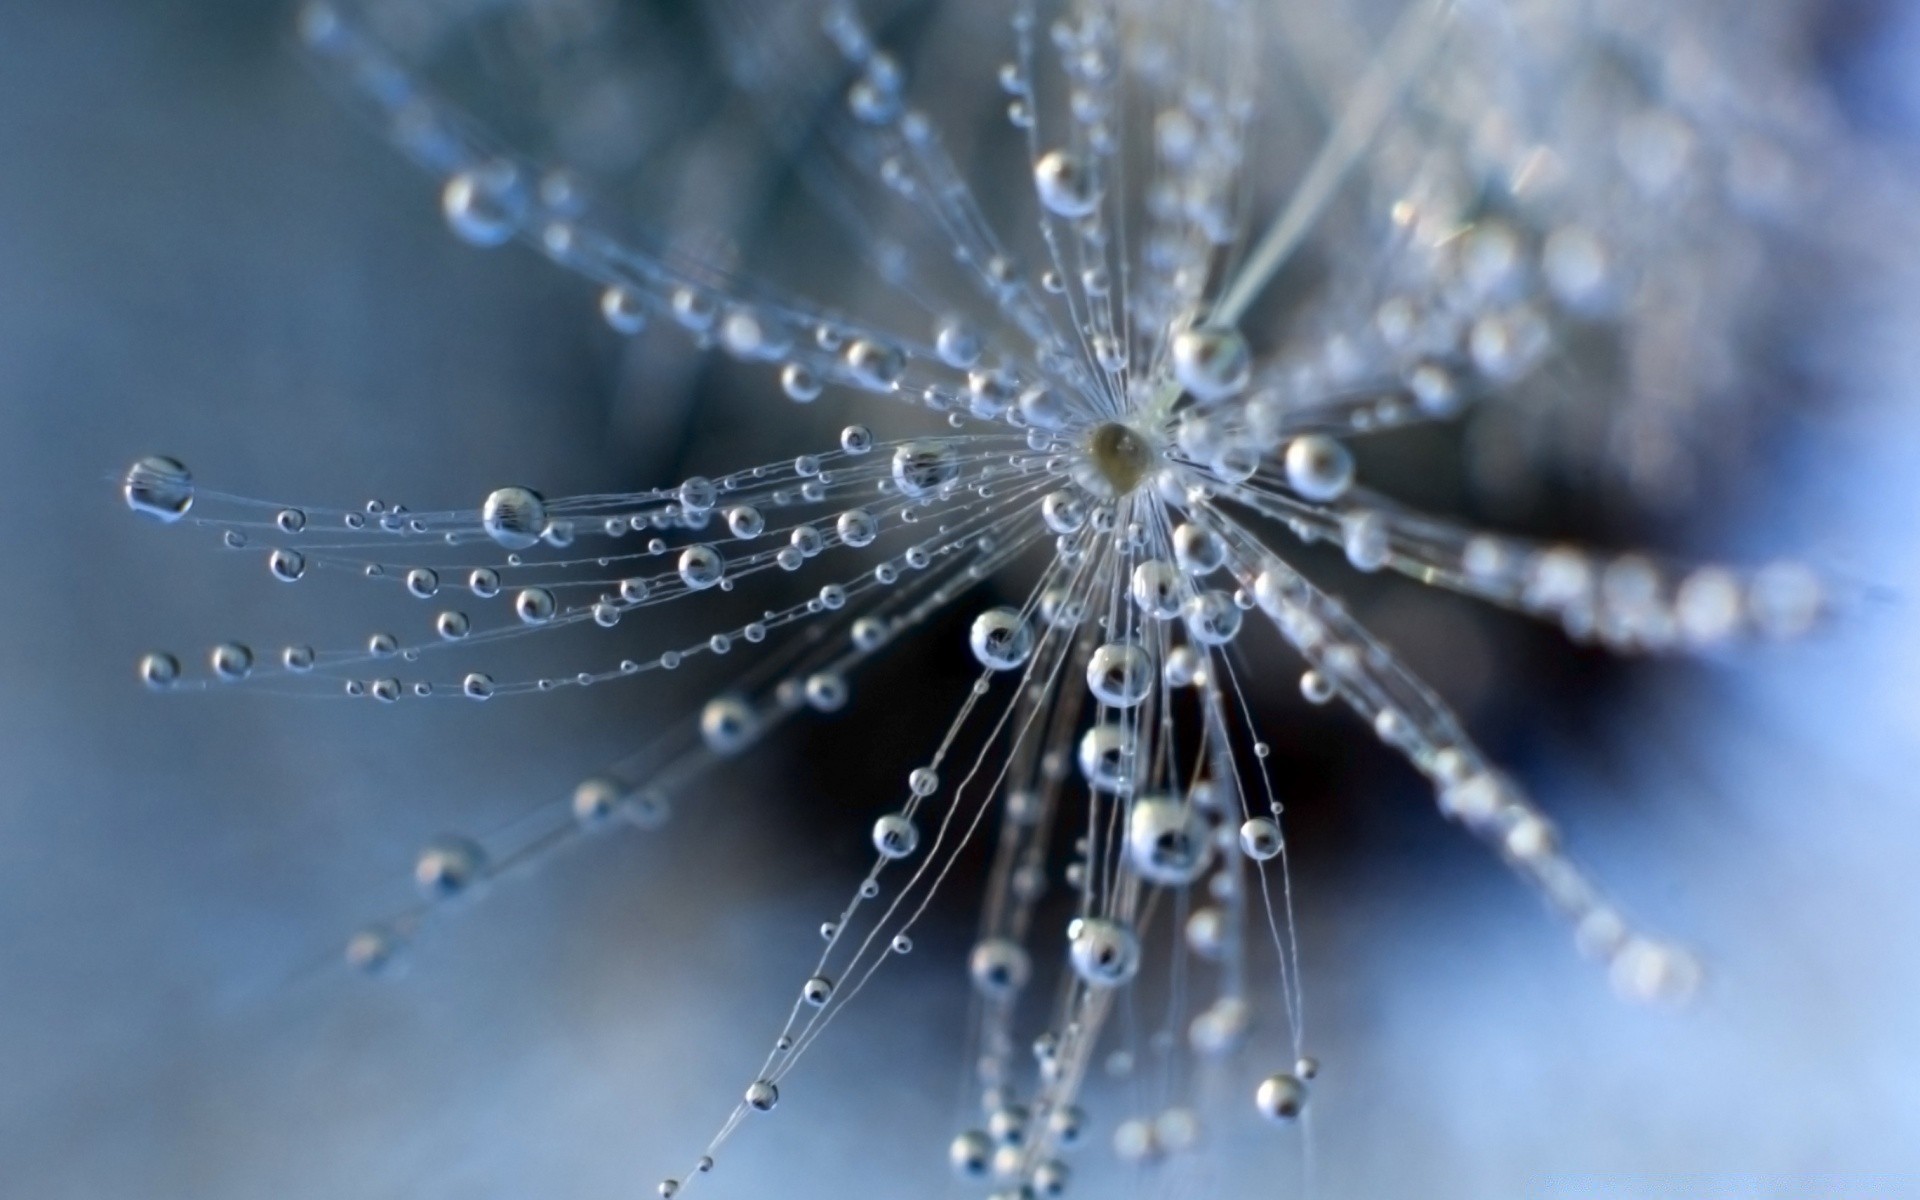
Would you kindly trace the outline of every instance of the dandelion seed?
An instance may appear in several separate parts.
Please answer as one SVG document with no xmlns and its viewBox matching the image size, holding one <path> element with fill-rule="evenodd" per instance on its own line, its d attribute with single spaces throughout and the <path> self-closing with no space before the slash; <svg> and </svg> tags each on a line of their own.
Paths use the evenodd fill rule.
<svg viewBox="0 0 1920 1200">
<path fill-rule="evenodd" d="M 429 600 L 462 580 L 478 605 L 440 611 L 417 638 L 377 634 L 359 651 L 289 647 L 274 667 L 233 641 L 212 650 L 210 679 L 187 678 L 168 653 L 140 661 L 147 685 L 178 692 L 217 683 L 390 702 L 506 698 L 650 675 L 772 642 L 788 648 L 707 701 L 687 728 L 578 786 L 555 834 L 498 849 L 457 837 L 426 848 L 414 876 L 434 912 L 518 865 L 618 823 L 651 830 L 704 769 L 749 750 L 798 712 L 839 713 L 862 669 L 986 578 L 1035 571 L 1023 599 L 975 613 L 967 641 L 981 671 L 942 739 L 871 828 L 872 870 L 853 887 L 767 1056 L 692 1172 L 658 1185 L 670 1197 L 708 1171 L 746 1113 L 773 1110 L 780 1086 L 886 961 L 913 949 L 912 931 L 960 855 L 999 820 L 980 935 L 969 955 L 985 1127 L 956 1135 L 948 1159 L 963 1177 L 999 1176 L 1020 1195 L 1061 1195 L 1071 1176 L 1058 1154 L 1085 1140 L 1085 1083 L 1108 1041 L 1117 1001 L 1146 969 L 1190 955 L 1221 965 L 1212 995 L 1181 996 L 1156 1045 L 1212 1062 L 1248 1044 L 1258 992 L 1278 995 L 1288 1025 L 1250 1107 L 1278 1123 L 1296 1119 L 1307 1101 L 1303 990 L 1271 751 L 1244 696 L 1247 628 L 1276 632 L 1310 703 L 1342 703 L 1431 782 L 1440 812 L 1480 838 L 1566 920 L 1626 996 L 1683 996 L 1698 974 L 1686 953 L 1635 930 L 1568 856 L 1544 812 L 1486 759 L 1438 697 L 1286 556 L 1292 544 L 1334 543 L 1356 571 L 1393 573 L 1548 620 L 1623 653 L 1684 651 L 1808 633 L 1834 605 L 1818 575 L 1789 562 L 1750 571 L 1522 540 L 1412 511 L 1358 481 L 1349 440 L 1462 415 L 1575 365 L 1571 342 L 1603 328 L 1647 397 L 1711 385 L 1648 349 L 1667 337 L 1724 352 L 1743 316 L 1741 287 L 1702 264 L 1684 297 L 1660 290 L 1667 262 L 1738 223 L 1732 183 L 1703 151 L 1689 100 L 1610 70 L 1621 53 L 1663 61 L 1665 5 L 1527 57 L 1498 13 L 1419 0 L 1351 79 L 1306 81 L 1335 119 L 1277 211 L 1255 217 L 1265 12 L 1249 2 L 1070 4 L 1043 45 L 1034 4 L 1013 0 L 1000 87 L 1029 168 L 1030 237 L 995 229 L 975 195 L 1006 183 L 963 178 L 908 76 L 843 2 L 795 27 L 721 5 L 714 20 L 743 94 L 786 127 L 776 52 L 798 38 L 837 64 L 824 197 L 902 296 L 887 322 L 866 323 L 696 258 L 614 235 L 579 177 L 542 172 L 473 132 L 473 122 L 410 75 L 346 5 L 310 5 L 301 25 L 309 46 L 438 178 L 451 231 L 477 247 L 520 242 L 596 282 L 601 319 L 627 335 L 655 320 L 765 372 L 765 395 L 810 403 L 831 390 L 924 413 L 928 432 L 883 442 L 864 424 L 761 465 L 642 492 L 564 496 L 503 485 L 464 509 L 294 507 L 197 489 L 180 462 L 143 457 L 122 480 L 131 510 L 266 549 L 276 579 L 343 572 Z M 690 641 L 527 679 L 457 668 L 509 641 L 591 626 L 624 638 L 634 611 L 742 589 L 770 599 L 762 616 Z M 1364 210 L 1365 239 L 1276 331 L 1257 307 L 1310 238 L 1341 246 L 1336 194 Z M 1113 1152 L 1130 1163 L 1190 1152 L 1200 1118 L 1182 1102 L 1110 1124 Z M 1605 79 L 1630 93 L 1565 119 L 1496 98 L 1546 78 Z M 892 242 L 863 226 L 841 176 L 867 179 L 919 224 Z M 1051 838 L 1067 835 L 1074 916 L 1064 931 L 1040 922 Z M 354 936 L 347 959 L 372 972 L 403 951 L 414 924 L 397 920 Z M 1014 1004 L 1042 969 L 1060 982 L 1041 1013 Z M 1675 413 L 1598 407 L 1601 418 L 1663 429 Z M 1728 81 L 1736 124 L 1772 110 Z M 783 577 L 806 573 L 805 598 L 781 601 Z"/>
</svg>

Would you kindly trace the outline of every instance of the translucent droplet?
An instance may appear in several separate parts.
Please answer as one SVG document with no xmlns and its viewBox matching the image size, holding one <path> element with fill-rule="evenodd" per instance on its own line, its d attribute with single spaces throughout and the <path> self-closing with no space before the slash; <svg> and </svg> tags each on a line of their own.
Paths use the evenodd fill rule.
<svg viewBox="0 0 1920 1200">
<path fill-rule="evenodd" d="M 477 700 L 486 700 L 494 694 L 495 686 L 493 679 L 484 673 L 474 672 L 465 676 L 462 687 L 463 692 L 467 697 Z"/>
<path fill-rule="evenodd" d="M 178 681 L 182 667 L 175 655 L 159 652 L 143 655 L 138 665 L 139 678 L 151 689 L 163 690 L 172 686 Z"/>
<path fill-rule="evenodd" d="M 996 607 L 979 614 L 971 628 L 969 642 L 976 659 L 990 670 L 1003 671 L 1015 669 L 1025 663 L 1033 648 L 1033 634 L 1018 610 L 1008 607 Z"/>
<path fill-rule="evenodd" d="M 870 513 L 863 509 L 851 509 L 840 514 L 836 521 L 836 532 L 842 543 L 847 546 L 857 548 L 871 544 L 878 535 L 877 523 Z"/>
<path fill-rule="evenodd" d="M 844 427 L 840 437 L 840 443 L 843 451 L 850 455 L 864 455 L 872 450 L 874 443 L 872 431 L 864 425 L 855 424 Z"/>
<path fill-rule="evenodd" d="M 727 755 L 736 753 L 750 743 L 759 731 L 759 722 L 752 708 L 744 701 L 735 697 L 719 697 L 709 701 L 703 708 L 700 723 L 703 742 L 716 754 Z"/>
<path fill-rule="evenodd" d="M 958 369 L 969 369 L 977 362 L 982 352 L 982 339 L 978 329 L 963 317 L 951 316 L 941 320 L 936 333 L 936 352 L 944 363 Z"/>
<path fill-rule="evenodd" d="M 285 582 L 293 582 L 302 578 L 306 570 L 306 558 L 299 552 L 278 547 L 270 553 L 268 563 L 270 572 L 275 578 Z"/>
<path fill-rule="evenodd" d="M 892 463 L 892 476 L 903 495 L 916 498 L 928 495 L 953 482 L 958 477 L 959 465 L 951 445 L 932 442 L 914 442 L 900 446 L 895 452 Z"/>
<path fill-rule="evenodd" d="M 747 1088 L 744 1099 L 749 1108 L 757 1112 L 769 1112 L 777 1105 L 779 1098 L 778 1089 L 771 1081 L 757 1080 Z"/>
<path fill-rule="evenodd" d="M 1183 388 L 1201 402 L 1213 402 L 1232 396 L 1246 387 L 1251 375 L 1251 355 L 1243 336 L 1235 329 L 1200 326 L 1182 331 L 1173 338 L 1172 359 L 1175 377 Z"/>
<path fill-rule="evenodd" d="M 1276 822 L 1266 817 L 1254 817 L 1244 822 L 1239 829 L 1239 839 L 1242 850 L 1251 859 L 1258 861 L 1268 861 L 1280 853 L 1284 844 L 1280 828 Z"/>
<path fill-rule="evenodd" d="M 1305 1086 L 1299 1078 L 1290 1074 L 1281 1073 L 1270 1076 L 1259 1085 L 1255 1097 L 1255 1104 L 1258 1111 L 1269 1120 L 1278 1123 L 1290 1122 L 1298 1118 L 1304 1108 L 1307 1096 Z"/>
<path fill-rule="evenodd" d="M 466 637 L 471 629 L 471 622 L 466 614 L 455 610 L 445 610 L 437 615 L 435 622 L 435 630 L 442 639 L 450 641 L 459 640 Z"/>
<path fill-rule="evenodd" d="M 1196 880 L 1212 860 L 1212 846 L 1207 821 L 1196 807 L 1168 796 L 1142 796 L 1133 802 L 1128 813 L 1127 846 L 1129 861 L 1135 872 L 1148 881 L 1165 886 L 1184 886 Z"/>
<path fill-rule="evenodd" d="M 427 846 L 416 860 L 414 874 L 416 885 L 424 897 L 432 901 L 446 901 L 465 895 L 482 880 L 486 867 L 485 850 L 468 838 L 452 837 L 439 840 Z"/>
<path fill-rule="evenodd" d="M 1332 501 L 1345 494 L 1353 483 L 1354 463 L 1350 452 L 1339 442 L 1323 435 L 1308 435 L 1293 440 L 1287 447 L 1284 462 L 1289 486 L 1307 500 Z"/>
<path fill-rule="evenodd" d="M 963 1178 L 974 1179 L 984 1178 L 988 1174 L 993 1154 L 993 1143 L 984 1131 L 973 1130 L 965 1132 L 954 1138 L 949 1147 L 949 1161 L 955 1173 Z"/>
<path fill-rule="evenodd" d="M 283 532 L 289 534 L 297 534 L 305 530 L 307 518 L 304 512 L 295 508 L 286 508 L 276 514 L 275 522 L 277 527 Z"/>
<path fill-rule="evenodd" d="M 516 594 L 514 602 L 515 611 L 521 621 L 529 625 L 540 625 L 551 621 L 557 612 L 557 603 L 552 592 L 542 587 L 529 587 L 521 590 Z"/>
<path fill-rule="evenodd" d="M 538 493 L 524 487 L 508 486 L 491 492 L 483 504 L 481 517 L 483 530 L 498 544 L 510 550 L 524 550 L 537 545 L 548 521 L 544 500 Z"/>
<path fill-rule="evenodd" d="M 1042 156 L 1033 167 L 1036 187 L 1041 203 L 1054 215 L 1071 219 L 1086 216 L 1095 210 L 1098 200 L 1093 175 L 1086 163 L 1076 155 L 1062 150 L 1053 150 Z"/>
<path fill-rule="evenodd" d="M 725 564 L 721 555 L 710 546 L 702 544 L 689 547 L 682 551 L 678 561 L 678 573 L 684 585 L 690 590 L 697 591 L 709 588 L 720 582 L 724 574 Z"/>
<path fill-rule="evenodd" d="M 246 678 L 252 670 L 254 659 L 253 651 L 245 645 L 237 642 L 227 642 L 214 647 L 210 655 L 210 664 L 217 677 L 226 682 L 237 682 Z"/>
<path fill-rule="evenodd" d="M 129 508 L 167 523 L 176 521 L 187 513 L 193 503 L 194 489 L 191 473 L 179 461 L 163 456 L 148 456 L 138 460 L 128 470 L 123 481 L 122 494 Z"/>
<path fill-rule="evenodd" d="M 1095 650 L 1088 663 L 1086 675 L 1089 688 L 1101 703 L 1118 708 L 1131 708 L 1145 699 L 1152 687 L 1156 673 L 1152 658 L 1144 648 L 1131 643 L 1108 643 Z"/>
<path fill-rule="evenodd" d="M 765 517 L 758 508 L 750 505 L 740 505 L 729 509 L 727 513 L 727 522 L 729 530 L 736 538 L 747 539 L 758 537 L 765 529 Z"/>
<path fill-rule="evenodd" d="M 889 859 L 900 859 L 911 855 L 917 847 L 919 838 L 918 828 L 910 818 L 900 813 L 889 813 L 877 819 L 872 830 L 872 840 L 875 847 L 882 856 Z"/>
<path fill-rule="evenodd" d="M 1007 938 L 991 938 L 976 944 L 969 957 L 969 975 L 974 985 L 982 994 L 992 998 L 1007 998 L 1023 989 L 1031 977 L 1031 963 L 1027 951 L 1019 943 Z"/>
<path fill-rule="evenodd" d="M 1102 989 L 1116 988 L 1132 980 L 1140 966 L 1140 946 L 1137 937 L 1129 927 L 1112 920 L 1096 917 L 1077 919 L 1071 934 L 1069 958 L 1075 972 L 1089 986 Z"/>
<path fill-rule="evenodd" d="M 643 330 L 647 322 L 647 313 L 640 294 L 633 289 L 621 284 L 607 286 L 601 295 L 600 304 L 601 313 L 608 326 L 620 334 L 631 336 Z"/>
<path fill-rule="evenodd" d="M 450 177 L 442 193 L 442 210 L 450 228 L 463 240 L 478 247 L 495 247 L 513 239 L 525 218 L 528 206 L 527 189 L 521 173 L 511 162 L 495 161 L 459 172 Z"/>
<path fill-rule="evenodd" d="M 834 989 L 833 982 L 825 976 L 815 975 L 806 981 L 802 989 L 802 1001 L 809 1006 L 818 1008 L 823 1006 L 831 999 Z"/>
</svg>

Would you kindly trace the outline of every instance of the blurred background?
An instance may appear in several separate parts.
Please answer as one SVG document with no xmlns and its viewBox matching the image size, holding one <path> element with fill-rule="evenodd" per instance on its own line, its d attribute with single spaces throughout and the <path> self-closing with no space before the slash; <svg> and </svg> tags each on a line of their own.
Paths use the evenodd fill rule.
<svg viewBox="0 0 1920 1200">
<path fill-rule="evenodd" d="M 598 840 L 424 937 L 404 979 L 378 985 L 332 968 L 343 934 L 408 902 L 412 854 L 434 834 L 498 830 L 682 713 L 717 677 L 478 706 L 396 706 L 146 694 L 131 667 L 150 648 L 192 651 L 226 637 L 341 643 L 378 624 L 381 601 L 342 579 L 280 589 L 256 559 L 128 515 L 112 480 L 138 454 L 177 454 L 207 486 L 274 498 L 455 507 L 511 480 L 559 493 L 649 486 L 825 445 L 857 408 L 829 396 L 807 413 L 770 400 L 770 381 L 694 355 L 671 334 L 624 342 L 593 318 L 594 289 L 519 247 L 483 255 L 446 236 L 434 188 L 334 97 L 301 57 L 280 4 L 77 1 L 0 9 L 0 465 L 17 498 L 3 533 L 18 611 L 0 630 L 0 1195 L 27 1197 L 632 1197 L 685 1168 L 734 1102 L 866 856 L 865 830 L 949 715 L 971 676 L 959 611 L 863 677 L 842 720 L 800 722 L 681 802 L 665 830 Z M 1524 776 L 1628 910 L 1699 949 L 1711 977 L 1684 1013 L 1625 1007 L 1507 873 L 1434 813 L 1421 782 L 1340 717 L 1289 703 L 1290 667 L 1263 703 L 1290 796 L 1312 1052 L 1326 1065 L 1301 1131 L 1268 1129 L 1228 1095 L 1196 1160 L 1148 1174 L 1144 1195 L 1292 1195 L 1304 1141 L 1320 1197 L 1920 1197 L 1920 621 L 1920 471 L 1920 318 L 1906 244 L 1807 353 L 1824 394 L 1771 416 L 1741 474 L 1686 511 L 1631 511 L 1577 489 L 1524 510 L 1531 523 L 1616 544 L 1642 537 L 1749 561 L 1791 551 L 1868 588 L 1825 635 L 1724 663 L 1613 663 L 1530 625 L 1393 584 L 1357 590 L 1356 611 L 1461 706 L 1490 749 Z M 950 886 L 912 958 L 884 973 L 702 1187 L 717 1198 L 944 1195 L 946 1140 L 974 1118 L 957 1107 L 973 891 Z M 729 136 L 696 138 L 725 106 L 695 23 L 660 5 L 633 60 L 659 85 L 615 113 L 676 167 L 651 181 L 664 212 L 691 207 L 749 247 L 779 178 L 738 186 L 759 152 Z M 1900 158 L 1920 117 L 1920 12 L 1889 3 L 1832 5 L 1818 26 L 1830 84 L 1854 128 Z M 1130 1195 L 1102 1145 L 1126 1097 L 1098 1087 L 1079 1195 Z M 721 205 L 699 169 L 737 184 Z"/>
</svg>

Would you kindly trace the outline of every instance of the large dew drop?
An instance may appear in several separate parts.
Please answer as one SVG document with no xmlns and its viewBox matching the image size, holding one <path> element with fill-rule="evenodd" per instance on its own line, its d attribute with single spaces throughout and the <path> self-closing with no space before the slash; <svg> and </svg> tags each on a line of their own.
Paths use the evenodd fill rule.
<svg viewBox="0 0 1920 1200">
<path fill-rule="evenodd" d="M 525 550 L 537 544 L 548 520 L 543 498 L 538 493 L 524 487 L 510 486 L 494 490 L 484 501 L 481 518 L 483 529 L 497 543 L 510 550 Z"/>
<path fill-rule="evenodd" d="M 130 509 L 169 523 L 176 521 L 190 509 L 195 496 L 191 473 L 177 460 L 161 456 L 150 456 L 139 459 L 128 469 L 123 482 L 123 496 Z"/>
<path fill-rule="evenodd" d="M 1235 329 L 1203 326 L 1181 331 L 1171 342 L 1174 375 L 1183 388 L 1201 402 L 1212 402 L 1228 398 L 1247 387 L 1251 373 L 1251 355 L 1243 336 Z"/>
</svg>

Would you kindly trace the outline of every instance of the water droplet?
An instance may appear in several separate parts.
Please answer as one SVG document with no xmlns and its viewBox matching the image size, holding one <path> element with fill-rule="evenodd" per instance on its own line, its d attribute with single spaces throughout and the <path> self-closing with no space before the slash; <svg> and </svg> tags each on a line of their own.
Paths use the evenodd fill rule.
<svg viewBox="0 0 1920 1200">
<path fill-rule="evenodd" d="M 1196 807 L 1169 796 L 1143 796 L 1134 800 L 1128 813 L 1127 846 L 1129 861 L 1137 875 L 1162 886 L 1186 886 L 1199 877 L 1212 860 L 1212 845 L 1206 820 Z"/>
<path fill-rule="evenodd" d="M 525 219 L 528 203 L 526 185 L 518 168 L 512 163 L 498 160 L 459 172 L 450 177 L 442 193 L 442 209 L 449 226 L 457 236 L 471 244 L 483 248 L 500 246 L 513 238 Z"/>
<path fill-rule="evenodd" d="M 918 828 L 910 818 L 900 813 L 889 813 L 877 819 L 872 830 L 872 840 L 875 847 L 883 857 L 897 860 L 911 855 L 917 847 L 919 838 Z"/>
<path fill-rule="evenodd" d="M 1305 1085 L 1294 1075 L 1282 1073 L 1270 1076 L 1259 1085 L 1255 1098 L 1256 1109 L 1266 1118 L 1277 1123 L 1290 1122 L 1298 1118 L 1304 1107 L 1307 1097 Z"/>
<path fill-rule="evenodd" d="M 1106 989 L 1122 986 L 1134 977 L 1140 966 L 1140 947 L 1137 937 L 1130 928 L 1110 919 L 1094 917 L 1077 919 L 1070 941 L 1070 962 L 1077 975 L 1091 987 Z"/>
<path fill-rule="evenodd" d="M 222 680 L 228 682 L 237 682 L 246 678 L 252 670 L 254 659 L 253 651 L 245 645 L 237 642 L 227 642 L 214 647 L 210 655 L 210 664 L 215 674 Z"/>
<path fill-rule="evenodd" d="M 538 493 L 524 487 L 508 486 L 491 492 L 483 503 L 481 520 L 484 531 L 498 544 L 510 550 L 524 550 L 537 545 L 548 521 L 544 500 Z"/>
<path fill-rule="evenodd" d="M 1089 660 L 1086 672 L 1088 687 L 1101 703 L 1118 708 L 1130 708 L 1140 703 L 1148 694 L 1154 682 L 1156 673 L 1152 658 L 1144 648 L 1131 643 L 1108 643 L 1097 648 Z"/>
<path fill-rule="evenodd" d="M 1055 149 L 1043 155 L 1036 163 L 1034 170 L 1035 183 L 1041 203 L 1056 216 L 1072 219 L 1086 216 L 1094 211 L 1099 201 L 1092 172 L 1086 163 L 1075 154 Z"/>
<path fill-rule="evenodd" d="M 194 489 L 191 473 L 177 460 L 162 456 L 148 456 L 138 460 L 128 470 L 123 481 L 123 496 L 129 508 L 167 523 L 172 523 L 185 515 L 193 503 Z"/>
<path fill-rule="evenodd" d="M 1236 329 L 1201 326 L 1182 331 L 1173 338 L 1172 357 L 1174 374 L 1181 386 L 1198 400 L 1207 403 L 1228 398 L 1245 388 L 1251 376 L 1251 354 L 1243 337 Z"/>
<path fill-rule="evenodd" d="M 976 659 L 990 670 L 1003 671 L 1015 669 L 1025 663 L 1033 648 L 1033 634 L 1018 609 L 997 606 L 978 615 L 971 627 L 969 642 Z"/>
</svg>

